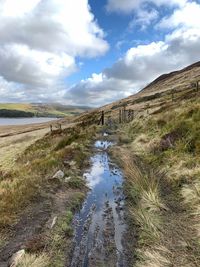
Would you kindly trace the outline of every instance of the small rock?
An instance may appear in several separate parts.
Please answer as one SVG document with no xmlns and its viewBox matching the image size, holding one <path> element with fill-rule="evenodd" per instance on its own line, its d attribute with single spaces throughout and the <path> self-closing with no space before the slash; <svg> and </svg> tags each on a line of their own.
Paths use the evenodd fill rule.
<svg viewBox="0 0 200 267">
<path fill-rule="evenodd" d="M 59 172 L 58 170 L 52 178 L 53 179 L 60 179 L 64 178 L 65 175 L 63 171 L 61 170 L 59 170 Z"/>
<path fill-rule="evenodd" d="M 25 250 L 23 249 L 19 251 L 14 254 L 13 255 L 10 260 L 8 266 L 11 267 L 16 267 L 20 262 L 20 261 L 25 254 Z"/>
<path fill-rule="evenodd" d="M 76 163 L 75 161 L 71 161 L 70 164 L 71 167 L 73 167 L 77 164 Z"/>
<path fill-rule="evenodd" d="M 71 177 L 66 177 L 65 180 L 65 182 L 69 182 L 67 181 L 71 180 Z"/>
<path fill-rule="evenodd" d="M 57 216 L 56 215 L 53 219 L 52 223 L 50 228 L 52 229 L 55 225 L 57 220 Z"/>
</svg>

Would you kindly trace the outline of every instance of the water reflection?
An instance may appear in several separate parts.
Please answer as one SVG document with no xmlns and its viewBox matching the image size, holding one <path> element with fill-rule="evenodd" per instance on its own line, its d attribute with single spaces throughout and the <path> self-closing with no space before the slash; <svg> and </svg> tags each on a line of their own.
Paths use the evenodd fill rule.
<svg viewBox="0 0 200 267">
<path fill-rule="evenodd" d="M 113 143 L 106 141 L 97 141 L 94 148 L 98 148 L 97 152 L 91 158 L 91 168 L 84 176 L 86 179 L 90 189 L 82 208 L 75 216 L 73 221 L 75 233 L 74 240 L 74 250 L 70 267 L 93 267 L 98 263 L 104 266 L 118 266 L 123 267 L 127 266 L 123 254 L 122 238 L 126 228 L 126 225 L 124 221 L 124 197 L 122 189 L 123 178 L 122 174 L 117 166 L 110 162 L 110 159 L 106 150 Z M 107 256 L 108 250 L 110 254 Z M 113 248 L 111 253 L 111 247 Z"/>
</svg>

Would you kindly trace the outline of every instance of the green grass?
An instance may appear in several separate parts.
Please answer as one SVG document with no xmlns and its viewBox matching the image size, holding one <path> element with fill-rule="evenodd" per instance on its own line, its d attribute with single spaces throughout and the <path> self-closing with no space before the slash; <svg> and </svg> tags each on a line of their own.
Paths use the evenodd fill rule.
<svg viewBox="0 0 200 267">
<path fill-rule="evenodd" d="M 88 109 L 90 109 L 88 107 L 84 107 L 68 106 L 56 104 L 39 104 L 21 103 L 0 103 L 0 110 L 4 109 L 12 111 L 17 110 L 15 111 L 19 111 L 30 112 L 35 114 L 38 116 L 56 116 L 60 117 L 71 116 L 79 114 L 83 112 Z"/>
<path fill-rule="evenodd" d="M 78 177 L 72 177 L 67 183 L 70 188 L 76 189 L 80 189 L 84 188 L 85 184 L 85 182 L 82 178 Z"/>
</svg>

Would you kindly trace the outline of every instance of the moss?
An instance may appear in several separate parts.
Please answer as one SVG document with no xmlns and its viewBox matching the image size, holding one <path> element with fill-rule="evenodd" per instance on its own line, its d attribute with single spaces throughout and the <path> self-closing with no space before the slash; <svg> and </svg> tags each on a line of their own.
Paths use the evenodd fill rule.
<svg viewBox="0 0 200 267">
<path fill-rule="evenodd" d="M 85 197 L 85 193 L 81 192 L 74 192 L 72 199 L 70 201 L 70 207 L 72 211 L 75 211 L 78 207 L 79 209 Z"/>
<path fill-rule="evenodd" d="M 74 177 L 70 179 L 67 184 L 72 188 L 75 189 L 80 189 L 84 187 L 85 186 L 85 182 L 82 178 L 78 177 Z"/>
</svg>

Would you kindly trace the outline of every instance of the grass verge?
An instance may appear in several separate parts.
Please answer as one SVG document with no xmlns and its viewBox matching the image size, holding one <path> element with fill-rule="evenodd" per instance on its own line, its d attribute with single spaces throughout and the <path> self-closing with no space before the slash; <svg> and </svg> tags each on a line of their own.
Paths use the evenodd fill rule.
<svg viewBox="0 0 200 267">
<path fill-rule="evenodd" d="M 119 153 L 126 176 L 126 188 L 128 196 L 129 212 L 134 224 L 138 226 L 139 238 L 136 253 L 137 258 L 136 263 L 136 267 L 151 266 L 174 266 L 191 267 L 200 265 L 199 213 L 200 207 L 200 189 L 199 184 L 200 178 L 199 137 L 200 129 L 200 105 L 198 99 L 183 100 L 177 106 L 157 114 L 150 115 L 143 118 L 136 119 L 131 123 L 123 126 L 119 131 L 119 142 L 122 148 Z"/>
</svg>

